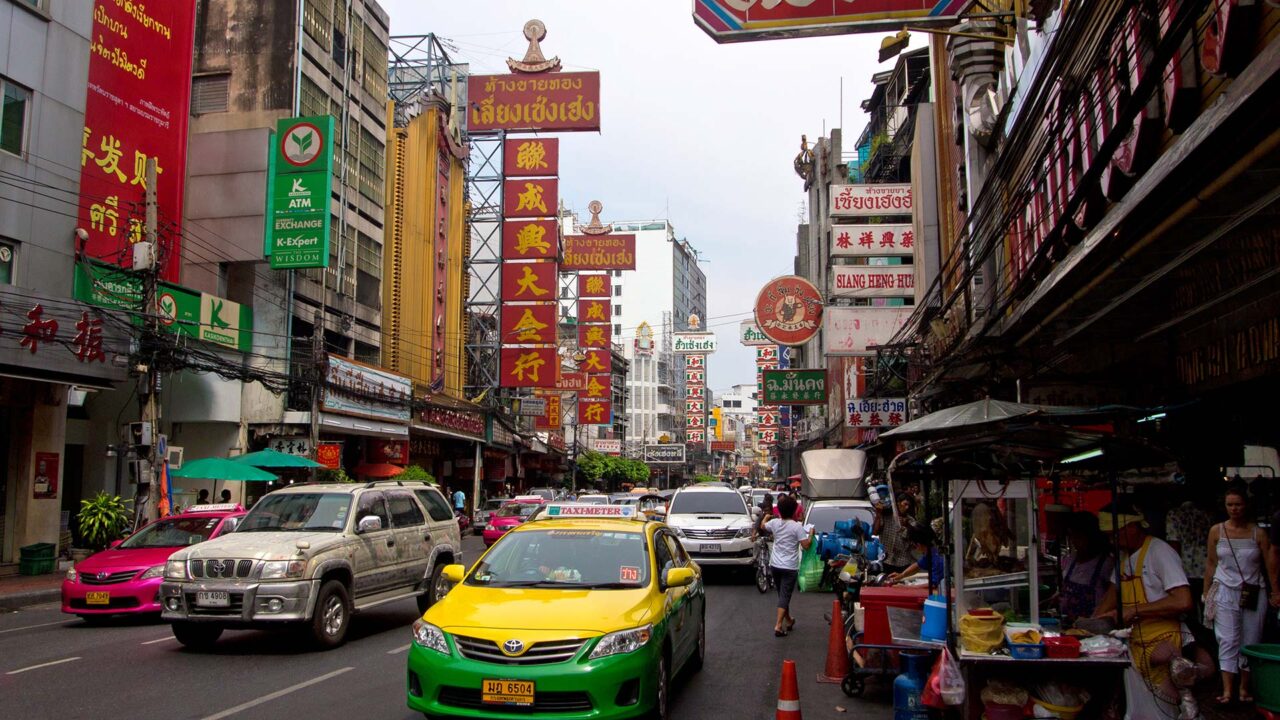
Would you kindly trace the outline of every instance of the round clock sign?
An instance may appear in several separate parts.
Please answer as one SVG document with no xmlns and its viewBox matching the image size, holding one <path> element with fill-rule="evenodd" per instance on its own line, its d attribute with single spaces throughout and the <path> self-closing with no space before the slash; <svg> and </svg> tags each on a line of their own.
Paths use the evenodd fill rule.
<svg viewBox="0 0 1280 720">
<path fill-rule="evenodd" d="M 821 327 L 824 304 L 824 300 L 815 286 L 805 278 L 793 275 L 775 278 L 767 283 L 758 295 L 754 310 L 755 322 L 766 337 L 779 345 L 790 346 L 801 345 L 812 339 Z"/>
</svg>

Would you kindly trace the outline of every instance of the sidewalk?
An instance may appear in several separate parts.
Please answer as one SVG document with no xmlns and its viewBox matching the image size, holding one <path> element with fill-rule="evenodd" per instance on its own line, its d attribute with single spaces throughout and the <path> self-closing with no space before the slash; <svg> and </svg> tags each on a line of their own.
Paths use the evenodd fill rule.
<svg viewBox="0 0 1280 720">
<path fill-rule="evenodd" d="M 33 576 L 16 575 L 0 578 L 0 610 L 8 610 L 60 600 L 60 587 L 65 573 L 57 572 L 43 575 Z"/>
</svg>

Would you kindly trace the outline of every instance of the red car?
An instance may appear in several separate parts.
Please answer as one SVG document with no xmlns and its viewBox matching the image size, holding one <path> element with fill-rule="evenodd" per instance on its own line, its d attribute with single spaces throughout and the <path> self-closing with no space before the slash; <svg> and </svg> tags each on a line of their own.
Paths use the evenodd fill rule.
<svg viewBox="0 0 1280 720">
<path fill-rule="evenodd" d="M 533 495 L 518 496 L 490 515 L 488 522 L 483 532 L 483 539 L 486 547 L 491 546 L 510 529 L 523 523 L 540 507 L 546 502 L 541 496 Z"/>
<path fill-rule="evenodd" d="M 154 521 L 124 540 L 112 542 L 111 547 L 87 558 L 68 571 L 61 589 L 62 612 L 77 615 L 86 620 L 117 614 L 161 613 L 158 595 L 168 557 L 177 550 L 232 531 L 245 514 L 244 508 L 237 504 L 195 505 L 182 513 Z"/>
</svg>

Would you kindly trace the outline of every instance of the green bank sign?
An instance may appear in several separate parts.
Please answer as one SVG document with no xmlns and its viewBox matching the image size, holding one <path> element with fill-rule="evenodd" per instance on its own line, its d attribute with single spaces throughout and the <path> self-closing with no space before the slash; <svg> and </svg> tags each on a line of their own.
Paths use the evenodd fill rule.
<svg viewBox="0 0 1280 720">
<path fill-rule="evenodd" d="M 162 330 L 245 352 L 252 349 L 253 316 L 251 308 L 205 293 L 200 293 L 169 283 L 161 282 L 157 284 L 155 313 Z M 135 313 L 135 322 L 140 324 L 144 292 L 141 277 L 131 271 L 93 261 L 77 264 L 74 282 L 74 298 L 88 304 Z"/>
<path fill-rule="evenodd" d="M 329 116 L 280 119 L 272 141 L 272 149 L 269 159 L 266 241 L 264 251 L 274 269 L 327 267 L 329 256 L 333 118 Z"/>
</svg>

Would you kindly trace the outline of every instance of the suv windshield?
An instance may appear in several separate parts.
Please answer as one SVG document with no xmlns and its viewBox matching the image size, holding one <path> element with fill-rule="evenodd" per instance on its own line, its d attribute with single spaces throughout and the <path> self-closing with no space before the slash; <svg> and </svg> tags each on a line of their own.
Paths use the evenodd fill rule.
<svg viewBox="0 0 1280 720">
<path fill-rule="evenodd" d="M 871 510 L 865 507 L 815 506 L 810 511 L 805 523 L 813 525 L 818 533 L 833 532 L 837 521 L 856 519 L 865 522 L 870 525 L 874 523 L 874 518 Z"/>
<path fill-rule="evenodd" d="M 315 531 L 341 532 L 345 526 L 349 511 L 352 495 L 344 493 L 281 493 L 267 495 L 259 501 L 241 522 L 237 532 L 271 531 Z"/>
<path fill-rule="evenodd" d="M 500 508 L 495 515 L 498 517 L 528 517 L 542 505 L 535 503 L 508 503 Z"/>
<path fill-rule="evenodd" d="M 668 513 L 672 515 L 685 514 L 736 514 L 743 515 L 747 514 L 747 508 L 740 494 L 735 491 L 723 492 L 687 492 L 677 493 L 672 500 Z"/>
<path fill-rule="evenodd" d="M 177 517 L 158 521 L 148 525 L 121 543 L 118 547 L 128 549 L 167 547 L 184 547 L 208 540 L 222 518 L 216 517 Z"/>
<path fill-rule="evenodd" d="M 642 587 L 649 583 L 649 566 L 645 537 L 642 532 L 627 532 L 569 529 L 514 532 L 505 535 L 476 566 L 466 581 L 467 585 L 493 587 L 558 587 L 620 589 Z"/>
</svg>

